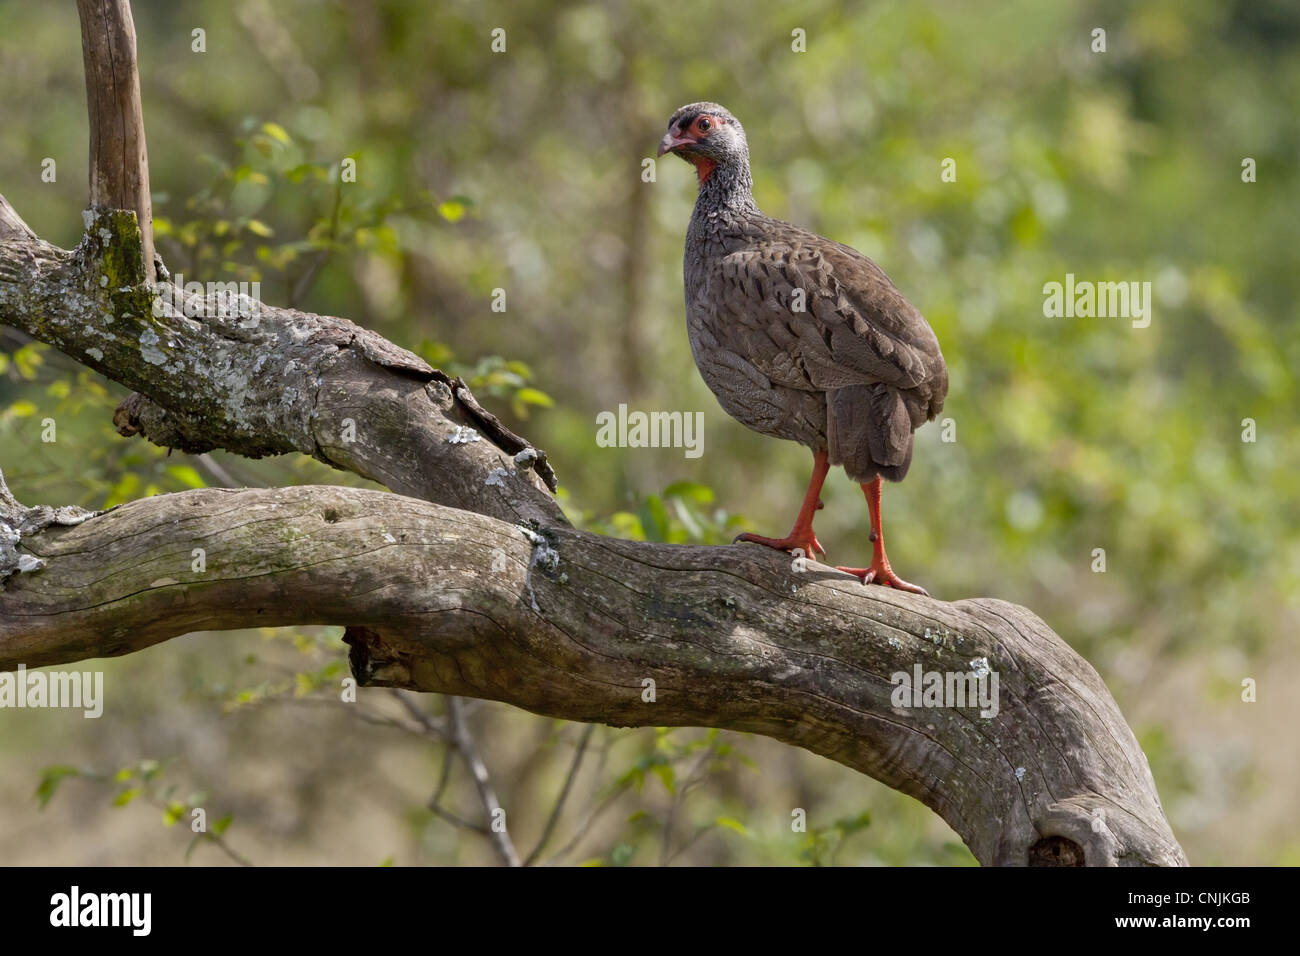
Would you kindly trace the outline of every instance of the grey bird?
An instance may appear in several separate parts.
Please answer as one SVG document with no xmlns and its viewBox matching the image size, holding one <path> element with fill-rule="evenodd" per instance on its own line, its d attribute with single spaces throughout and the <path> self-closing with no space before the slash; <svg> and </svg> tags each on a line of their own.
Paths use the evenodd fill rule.
<svg viewBox="0 0 1300 956">
<path fill-rule="evenodd" d="M 883 480 L 901 481 L 911 466 L 914 430 L 939 415 L 948 389 L 947 369 L 936 337 L 925 320 L 873 261 L 851 248 L 763 214 L 754 203 L 747 140 L 741 123 L 720 104 L 700 101 L 674 112 L 657 154 L 672 153 L 696 166 L 700 188 L 685 238 L 684 277 L 687 329 L 693 356 L 703 378 L 727 414 L 759 433 L 802 443 L 814 453 L 813 476 L 790 535 L 777 539 L 746 533 L 736 538 L 783 550 L 801 549 L 810 560 L 825 552 L 811 527 L 829 467 L 838 464 L 864 489 L 872 524 L 873 561 L 868 568 L 839 567 L 863 581 L 926 594 L 894 573 L 886 555 L 880 511 Z"/>
</svg>

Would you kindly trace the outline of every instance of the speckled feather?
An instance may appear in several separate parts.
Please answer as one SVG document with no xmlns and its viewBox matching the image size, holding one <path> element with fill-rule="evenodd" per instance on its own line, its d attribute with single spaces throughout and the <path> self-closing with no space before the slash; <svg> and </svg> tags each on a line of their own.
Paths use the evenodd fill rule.
<svg viewBox="0 0 1300 956">
<path fill-rule="evenodd" d="M 854 481 L 901 480 L 910 466 L 914 430 L 940 412 L 948 388 L 947 372 L 937 339 L 924 319 L 873 261 L 850 248 L 763 214 L 753 202 L 747 148 L 739 122 L 719 105 L 701 102 L 677 111 L 669 131 L 703 113 L 722 118 L 729 142 L 719 136 L 717 169 L 703 180 L 687 234 L 684 269 L 687 322 L 692 351 L 702 376 L 729 415 L 756 431 L 828 451 L 831 464 L 842 464 Z M 801 289 L 803 312 L 797 309 Z"/>
</svg>

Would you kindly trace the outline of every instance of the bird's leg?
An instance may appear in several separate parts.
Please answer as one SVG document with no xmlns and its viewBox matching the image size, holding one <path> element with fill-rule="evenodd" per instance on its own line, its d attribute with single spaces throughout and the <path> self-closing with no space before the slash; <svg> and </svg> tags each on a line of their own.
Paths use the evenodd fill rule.
<svg viewBox="0 0 1300 956">
<path fill-rule="evenodd" d="M 825 555 L 825 550 L 817 539 L 812 527 L 813 517 L 816 511 L 821 508 L 820 493 L 829 469 L 828 454 L 824 449 L 814 453 L 814 467 L 803 503 L 790 533 L 785 538 L 777 539 L 764 537 L 749 533 L 742 533 L 735 538 L 734 542 L 749 541 L 780 550 L 791 551 L 797 548 L 802 550 L 805 557 L 815 561 L 818 553 Z"/>
<path fill-rule="evenodd" d="M 883 479 L 878 476 L 872 481 L 861 485 L 867 500 L 872 527 L 871 538 L 873 545 L 873 560 L 870 568 L 858 568 L 838 567 L 837 569 L 854 575 L 860 578 L 864 584 L 875 583 L 914 593 L 929 594 L 925 589 L 902 580 L 893 572 L 885 551 L 881 513 L 881 503 Z"/>
</svg>

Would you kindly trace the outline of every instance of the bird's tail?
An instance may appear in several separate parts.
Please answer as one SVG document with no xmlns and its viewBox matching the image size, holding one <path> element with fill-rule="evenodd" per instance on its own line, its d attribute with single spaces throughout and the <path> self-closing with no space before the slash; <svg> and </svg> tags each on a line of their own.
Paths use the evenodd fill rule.
<svg viewBox="0 0 1300 956">
<path fill-rule="evenodd" d="M 889 481 L 901 481 L 909 469 L 913 451 L 913 421 L 903 395 L 898 389 L 882 384 L 848 386 L 828 391 L 828 448 L 830 464 L 842 464 L 851 479 L 868 483 L 878 475 Z"/>
</svg>

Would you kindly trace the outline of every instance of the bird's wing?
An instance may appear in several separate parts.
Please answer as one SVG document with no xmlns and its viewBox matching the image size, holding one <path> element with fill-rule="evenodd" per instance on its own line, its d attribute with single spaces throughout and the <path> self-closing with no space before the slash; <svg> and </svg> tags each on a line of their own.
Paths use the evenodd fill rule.
<svg viewBox="0 0 1300 956">
<path fill-rule="evenodd" d="M 926 322 L 874 262 L 854 250 L 782 222 L 768 219 L 757 232 L 739 238 L 722 258 L 715 276 L 721 287 L 710 292 L 716 307 L 731 320 L 722 324 L 730 345 L 773 381 L 788 387 L 809 390 L 825 390 L 853 385 L 881 383 L 902 389 L 913 388 L 937 376 L 944 367 L 937 340 Z"/>
</svg>

